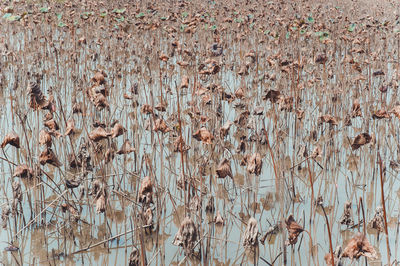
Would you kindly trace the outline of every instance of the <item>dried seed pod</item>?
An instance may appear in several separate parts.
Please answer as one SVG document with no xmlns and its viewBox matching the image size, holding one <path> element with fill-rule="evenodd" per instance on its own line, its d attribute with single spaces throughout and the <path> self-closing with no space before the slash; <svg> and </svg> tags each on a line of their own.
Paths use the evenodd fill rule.
<svg viewBox="0 0 400 266">
<path fill-rule="evenodd" d="M 248 220 L 248 221 L 246 229 L 243 236 L 243 246 L 247 248 L 252 247 L 254 247 L 258 245 L 258 224 L 256 219 L 252 217 Z"/>
<path fill-rule="evenodd" d="M 219 164 L 216 170 L 216 172 L 219 178 L 226 178 L 224 177 L 228 176 L 232 178 L 233 178 L 230 162 L 225 157 Z"/>
<path fill-rule="evenodd" d="M 137 266 L 141 265 L 140 262 L 140 255 L 139 250 L 135 247 L 133 247 L 132 252 L 130 254 L 129 262 L 129 266 Z"/>
<path fill-rule="evenodd" d="M 288 245 L 293 245 L 297 243 L 297 239 L 300 233 L 304 231 L 303 227 L 300 226 L 295 220 L 292 214 L 290 214 L 288 218 L 285 220 L 287 231 L 288 229 L 289 237 L 286 243 Z"/>
<path fill-rule="evenodd" d="M 248 158 L 247 163 L 247 169 L 248 173 L 257 175 L 257 176 L 261 174 L 262 166 L 262 159 L 260 153 L 255 152 L 252 156 Z"/>
<path fill-rule="evenodd" d="M 139 197 L 139 202 L 146 204 L 154 203 L 153 202 L 153 197 L 152 199 L 153 189 L 153 184 L 151 179 L 150 176 L 147 176 L 142 180 L 138 195 Z"/>
<path fill-rule="evenodd" d="M 351 202 L 346 202 L 344 206 L 344 212 L 340 220 L 340 222 L 342 225 L 353 226 L 354 224 L 352 210 L 351 206 Z"/>
<path fill-rule="evenodd" d="M 89 135 L 89 139 L 95 142 L 97 142 L 110 136 L 111 134 L 107 132 L 106 131 L 103 127 L 96 127 Z"/>
<path fill-rule="evenodd" d="M 124 140 L 126 141 L 122 144 L 121 148 L 117 151 L 117 154 L 121 155 L 122 154 L 128 154 L 135 151 L 134 146 L 133 148 L 129 140 Z"/>
<path fill-rule="evenodd" d="M 53 152 L 51 148 L 46 147 L 44 151 L 40 154 L 39 159 L 40 164 L 44 165 L 48 163 L 56 167 L 60 167 L 62 164 L 58 159 L 54 152 Z"/>
<path fill-rule="evenodd" d="M 230 128 L 233 123 L 232 122 L 228 120 L 220 129 L 220 136 L 222 139 L 226 136 L 228 135 L 229 131 Z"/>
<path fill-rule="evenodd" d="M 218 209 L 215 219 L 214 217 L 214 220 L 216 225 L 223 226 L 224 224 L 224 220 L 219 211 Z"/>
<path fill-rule="evenodd" d="M 196 140 L 201 141 L 204 143 L 208 144 L 212 144 L 213 139 L 214 141 L 214 136 L 205 128 L 203 127 L 201 128 L 193 134 L 193 136 Z"/>
<path fill-rule="evenodd" d="M 14 132 L 12 132 L 8 134 L 4 137 L 2 144 L 1 142 L 1 148 L 3 148 L 8 144 L 9 144 L 17 148 L 20 148 L 20 139 L 18 135 Z"/>
<path fill-rule="evenodd" d="M 34 172 L 32 168 L 29 167 L 25 164 L 21 164 L 23 165 L 18 165 L 15 169 L 13 175 L 13 177 L 28 178 L 30 178 L 34 176 Z"/>
<path fill-rule="evenodd" d="M 375 259 L 377 258 L 377 254 L 374 248 L 369 242 L 365 235 L 359 232 L 355 234 L 355 235 L 349 242 L 345 248 L 343 252 L 342 257 L 347 257 L 351 259 L 357 258 L 355 259 L 357 259 L 362 256 L 363 256 L 367 257 L 371 259 Z"/>
<path fill-rule="evenodd" d="M 48 131 L 44 129 L 40 131 L 39 136 L 39 144 L 42 145 L 46 145 L 47 147 L 51 147 L 52 145 L 52 138 Z"/>
<path fill-rule="evenodd" d="M 373 218 L 368 224 L 369 227 L 377 230 L 380 232 L 384 232 L 384 225 L 385 225 L 384 221 L 383 208 L 380 206 L 376 208 L 375 213 Z"/>
<path fill-rule="evenodd" d="M 117 122 L 117 124 L 116 122 L 111 130 L 111 137 L 114 138 L 115 138 L 122 135 L 127 131 L 121 124 Z"/>
<path fill-rule="evenodd" d="M 198 231 L 193 221 L 190 217 L 185 217 L 180 226 L 179 229 L 174 238 L 173 244 L 177 246 L 182 246 L 184 249 L 186 254 L 192 254 L 194 250 L 195 244 L 198 238 Z"/>
<path fill-rule="evenodd" d="M 66 131 L 64 135 L 67 136 L 73 134 L 74 134 L 75 130 L 75 122 L 73 118 L 70 118 L 67 122 L 67 124 Z"/>
<path fill-rule="evenodd" d="M 169 128 L 164 120 L 160 118 L 157 118 L 154 122 L 153 131 L 157 132 L 160 131 L 163 133 L 166 133 L 171 131 L 171 129 Z"/>
<path fill-rule="evenodd" d="M 354 140 L 352 144 L 351 143 L 352 150 L 355 150 L 362 146 L 371 142 L 372 138 L 368 133 L 362 133 L 358 135 L 357 135 Z"/>
</svg>

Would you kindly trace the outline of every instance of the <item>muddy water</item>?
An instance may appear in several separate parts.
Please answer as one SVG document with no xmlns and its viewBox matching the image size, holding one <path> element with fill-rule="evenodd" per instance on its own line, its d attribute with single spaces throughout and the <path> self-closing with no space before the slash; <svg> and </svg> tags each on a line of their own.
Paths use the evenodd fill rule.
<svg viewBox="0 0 400 266">
<path fill-rule="evenodd" d="M 2 136 L 13 130 L 21 136 L 21 150 L 7 145 L 2 152 L 1 205 L 8 204 L 12 198 L 12 176 L 15 166 L 6 162 L 36 164 L 42 147 L 38 145 L 39 132 L 43 127 L 44 111 L 34 111 L 29 108 L 26 88 L 34 73 L 44 74 L 39 86 L 46 96 L 53 92 L 57 110 L 55 117 L 63 134 L 66 120 L 71 117 L 75 118 L 77 133 L 71 138 L 53 139 L 53 150 L 64 164 L 59 168 L 47 165 L 41 167 L 52 179 L 44 176 L 29 182 L 21 179 L 23 194 L 22 215 L 10 216 L 7 228 L 0 229 L 0 250 L 4 250 L 11 242 L 20 249 L 16 252 L 2 251 L 0 260 L 5 264 L 94 264 L 127 265 L 132 247 L 141 245 L 135 218 L 138 214 L 136 198 L 140 180 L 147 175 L 154 175 L 157 184 L 155 195 L 159 203 L 152 206 L 158 231 L 144 236 L 143 243 L 148 263 L 155 265 L 187 263 L 231 264 L 272 262 L 283 263 L 282 237 L 287 237 L 286 231 L 267 239 L 265 245 L 259 244 L 257 259 L 243 248 L 242 239 L 249 216 L 257 219 L 261 238 L 268 229 L 290 214 L 310 233 L 301 233 L 297 245 L 287 247 L 286 254 L 289 265 L 324 264 L 323 256 L 329 252 L 329 240 L 323 210 L 311 203 L 310 172 L 313 179 L 314 198 L 321 196 L 331 226 L 333 247 L 342 246 L 362 227 L 347 228 L 339 223 L 346 202 L 351 201 L 356 225 L 363 219 L 357 203 L 363 198 L 366 221 L 372 220 L 376 207 L 381 205 L 380 180 L 377 151 L 381 154 L 385 168 L 385 196 L 392 261 L 400 258 L 398 252 L 398 193 L 400 186 L 398 173 L 389 163 L 397 160 L 399 122 L 397 118 L 378 120 L 354 118 L 350 127 L 343 123 L 355 98 L 359 99 L 365 117 L 380 106 L 393 107 L 397 96 L 395 87 L 382 97 L 378 90 L 361 91 L 362 85 L 352 83 L 349 69 L 337 64 L 330 79 L 321 65 L 308 65 L 299 75 L 304 88 L 296 92 L 301 100 L 297 107 L 305 112 L 303 120 L 299 120 L 294 112 L 282 111 L 278 105 L 261 99 L 268 89 L 278 89 L 286 95 L 293 93 L 293 80 L 277 68 L 267 67 L 264 61 L 251 65 L 249 76 L 240 76 L 229 66 L 239 67 L 245 59 L 236 57 L 250 49 L 270 55 L 275 53 L 256 41 L 225 48 L 222 60 L 224 64 L 220 73 L 212 77 L 205 77 L 174 67 L 176 61 L 160 62 L 155 51 L 171 52 L 171 46 L 149 34 L 142 35 L 143 42 L 126 42 L 113 37 L 106 41 L 100 33 L 84 29 L 72 35 L 65 30 L 46 28 L 14 32 L 11 25 L 5 25 L 9 38 L 1 40 L 2 87 L 0 124 Z M 91 125 L 96 119 L 109 125 L 116 118 L 128 131 L 112 143 L 105 140 L 99 153 L 92 156 L 93 169 L 83 181 L 88 192 L 94 178 L 106 178 L 110 197 L 106 214 L 96 214 L 92 196 L 87 195 L 78 201 L 78 189 L 67 190 L 64 179 L 81 173 L 68 168 L 67 155 L 76 150 L 92 129 Z M 184 192 L 177 185 L 182 170 L 180 154 L 173 151 L 173 142 L 177 136 L 177 92 L 181 109 L 183 136 L 190 149 L 185 159 L 185 172 L 199 183 L 195 194 L 202 199 L 202 212 L 192 210 L 192 216 L 200 230 L 203 261 L 187 260 L 182 249 L 171 244 L 185 214 Z M 83 91 L 91 85 L 90 79 L 96 69 L 104 69 L 112 92 L 109 98 L 110 111 L 99 111 L 89 101 Z M 191 135 L 203 124 L 216 136 L 220 135 L 218 129 L 228 120 L 233 121 L 246 109 L 251 114 L 245 125 L 234 124 L 225 140 L 217 137 L 213 145 L 201 144 Z M 164 134 L 145 129 L 153 122 L 151 117 L 140 112 L 142 104 L 157 105 L 160 101 L 161 87 L 167 111 L 158 113 L 174 131 Z M 222 85 L 226 91 L 233 94 L 239 86 L 245 88 L 245 97 L 230 102 L 222 100 L 219 93 L 210 89 L 211 104 L 204 104 L 201 97 L 192 91 L 195 80 L 199 86 Z M 250 175 L 240 163 L 244 155 L 235 150 L 244 135 L 247 142 L 247 153 L 259 152 L 264 159 L 260 176 Z M 379 258 L 369 264 L 387 263 L 386 236 L 368 228 L 367 237 L 378 252 Z M 112 145 L 119 148 L 128 138 L 137 150 L 132 154 L 116 156 L 112 163 L 104 164 L 105 147 Z M 350 145 L 354 137 L 363 132 L 375 132 L 376 142 L 353 151 Z M 231 161 L 233 179 L 217 179 L 215 169 L 223 157 Z M 225 220 L 224 227 L 214 225 L 215 214 L 206 214 L 204 210 L 210 195 L 215 197 L 216 208 Z M 271 145 L 282 190 L 277 192 L 277 184 L 271 156 L 260 132 L 265 125 Z M 65 201 L 78 206 L 80 222 L 73 222 L 70 214 L 62 212 L 59 206 Z M 317 117 L 330 114 L 340 118 L 337 127 L 318 123 Z M 198 117 L 191 119 L 190 101 L 195 101 L 200 114 L 211 119 L 201 125 Z M 73 98 L 87 107 L 85 116 L 72 114 Z M 304 145 L 310 155 L 317 146 L 322 152 L 313 159 L 305 160 L 301 151 Z M 126 100 L 123 96 L 137 82 L 139 91 L 133 100 Z M 175 90 L 183 75 L 190 76 L 190 88 Z M 332 55 L 339 62 L 346 56 L 346 49 L 338 48 Z M 208 35 L 199 39 L 198 51 L 207 51 Z M 385 67 L 387 79 L 391 80 L 396 64 L 388 63 Z M 82 47 L 77 45 L 77 37 L 84 35 L 92 42 Z M 382 79 L 374 78 L 368 86 L 378 89 L 383 83 Z M 308 44 L 299 48 L 300 55 L 305 58 L 309 55 Z M 252 115 L 257 106 L 263 107 L 263 116 Z M 276 75 L 276 79 L 259 79 L 261 75 Z M 37 223 L 24 227 L 33 217 Z M 20 119 L 25 113 L 26 120 L 24 128 Z M 393 52 L 393 46 L 388 46 L 387 54 Z M 103 245 L 84 250 L 103 241 Z M 52 36 L 51 42 L 42 36 Z M 181 38 L 190 44 L 194 40 Z"/>
</svg>

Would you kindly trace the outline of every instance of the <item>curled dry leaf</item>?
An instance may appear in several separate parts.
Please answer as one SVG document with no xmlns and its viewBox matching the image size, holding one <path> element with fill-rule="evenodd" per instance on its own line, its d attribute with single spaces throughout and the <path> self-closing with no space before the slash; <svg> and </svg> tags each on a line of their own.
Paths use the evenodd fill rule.
<svg viewBox="0 0 400 266">
<path fill-rule="evenodd" d="M 247 159 L 247 169 L 248 173 L 252 174 L 259 175 L 261 174 L 262 166 L 262 161 L 261 154 L 257 152 Z"/>
<path fill-rule="evenodd" d="M 105 108 L 109 108 L 109 104 L 107 100 L 106 96 L 108 92 L 104 85 L 101 85 L 97 83 L 96 84 L 86 90 L 86 93 L 89 98 L 89 99 L 95 106 L 98 110 L 101 110 Z"/>
<path fill-rule="evenodd" d="M 343 252 L 342 257 L 347 257 L 351 259 L 357 258 L 355 259 L 357 259 L 362 256 L 363 256 L 367 257 L 371 259 L 375 259 L 377 258 L 377 254 L 374 248 L 369 242 L 365 235 L 359 232 L 355 234 L 355 235 L 349 242 L 345 248 Z"/>
<path fill-rule="evenodd" d="M 351 116 L 353 118 L 358 117 L 362 117 L 362 112 L 360 104 L 358 100 L 355 100 L 353 103 L 352 107 Z"/>
<path fill-rule="evenodd" d="M 358 135 L 357 135 L 354 140 L 352 144 L 351 143 L 352 150 L 355 150 L 362 146 L 371 142 L 372 138 L 368 133 L 362 133 Z"/>
<path fill-rule="evenodd" d="M 11 213 L 11 207 L 7 204 L 2 206 L 2 212 L 1 216 L 2 220 L 2 227 L 5 228 L 7 227 L 7 224 L 9 216 Z"/>
<path fill-rule="evenodd" d="M 107 163 L 111 162 L 114 158 L 115 156 L 115 152 L 113 148 L 109 148 L 109 150 L 108 148 L 105 154 L 105 162 Z"/>
<path fill-rule="evenodd" d="M 185 75 L 184 75 L 181 80 L 180 88 L 182 89 L 184 88 L 188 88 L 189 84 L 189 77 Z"/>
<path fill-rule="evenodd" d="M 218 209 L 216 216 L 214 220 L 216 225 L 223 226 L 224 224 L 224 220 L 219 211 Z"/>
<path fill-rule="evenodd" d="M 153 109 L 150 105 L 146 104 L 145 104 L 143 105 L 142 105 L 141 109 L 141 113 L 144 114 L 153 114 Z"/>
<path fill-rule="evenodd" d="M 80 160 L 77 155 L 76 155 L 72 153 L 68 155 L 68 163 L 70 167 L 70 168 L 74 169 L 77 168 L 82 167 L 82 164 Z"/>
<path fill-rule="evenodd" d="M 396 105 L 393 109 L 391 109 L 390 113 L 393 113 L 396 117 L 400 119 L 400 105 Z"/>
<path fill-rule="evenodd" d="M 75 122 L 73 118 L 70 118 L 67 122 L 67 124 L 66 131 L 64 135 L 67 136 L 73 134 L 74 134 L 75 130 Z"/>
<path fill-rule="evenodd" d="M 226 178 L 224 177 L 228 176 L 232 178 L 233 178 L 230 162 L 225 157 L 219 164 L 216 170 L 216 172 L 219 178 Z"/>
<path fill-rule="evenodd" d="M 281 223 L 278 223 L 274 225 L 269 227 L 269 228 L 266 232 L 264 236 L 260 239 L 260 241 L 264 246 L 265 241 L 269 235 L 270 236 L 275 235 L 279 233 L 280 231 L 281 233 L 282 228 Z"/>
<path fill-rule="evenodd" d="M 97 142 L 110 136 L 111 134 L 107 132 L 106 131 L 103 127 L 96 127 L 89 135 L 89 139 L 95 142 Z"/>
<path fill-rule="evenodd" d="M 300 233 L 304 231 L 303 227 L 300 226 L 295 220 L 292 214 L 290 214 L 288 218 L 285 220 L 287 231 L 288 229 L 289 237 L 286 243 L 288 245 L 293 245 L 297 243 L 297 239 Z"/>
<path fill-rule="evenodd" d="M 96 211 L 97 213 L 101 213 L 105 212 L 106 208 L 106 202 L 105 195 L 102 193 L 96 200 Z"/>
<path fill-rule="evenodd" d="M 77 210 L 71 205 L 67 203 L 63 203 L 62 205 L 61 203 L 61 209 L 63 213 L 68 212 L 73 216 L 75 221 L 78 221 L 79 219 L 79 214 Z"/>
<path fill-rule="evenodd" d="M 50 147 L 46 147 L 44 151 L 40 154 L 39 159 L 40 164 L 44 165 L 48 163 L 56 167 L 60 167 L 62 165 L 55 154 Z"/>
<path fill-rule="evenodd" d="M 241 99 L 245 96 L 245 93 L 243 88 L 241 87 L 237 89 L 234 94 L 236 98 Z"/>
<path fill-rule="evenodd" d="M 317 145 L 314 149 L 311 155 L 309 156 L 314 159 L 319 158 L 322 156 L 322 151 L 319 145 Z"/>
<path fill-rule="evenodd" d="M 208 144 L 212 144 L 213 140 L 214 140 L 214 136 L 204 127 L 201 128 L 193 134 L 193 136 L 196 140 L 201 141 L 204 143 Z"/>
<path fill-rule="evenodd" d="M 41 91 L 39 85 L 35 82 L 29 82 L 27 89 L 30 99 L 29 103 L 30 107 L 34 109 L 34 110 L 39 109 L 46 104 L 46 99 L 42 92 Z"/>
<path fill-rule="evenodd" d="M 331 264 L 332 260 L 331 253 L 327 253 L 324 257 L 324 259 L 327 265 L 336 266 L 336 265 L 338 266 L 342 265 L 341 261 L 342 249 L 339 245 L 333 253 L 334 257 L 334 265 Z"/>
<path fill-rule="evenodd" d="M 324 54 L 318 54 L 315 59 L 315 63 L 321 64 L 325 64 L 327 60 L 327 56 Z"/>
<path fill-rule="evenodd" d="M 189 217 L 185 217 L 180 226 L 179 229 L 174 238 L 173 244 L 177 246 L 182 246 L 184 249 L 186 254 L 192 254 L 194 250 L 195 245 L 198 238 L 198 233 L 197 228 L 194 223 L 192 219 Z"/>
<path fill-rule="evenodd" d="M 269 100 L 273 103 L 277 103 L 280 98 L 282 97 L 280 92 L 275 90 L 269 90 L 266 95 L 265 95 L 263 99 L 265 100 Z"/>
<path fill-rule="evenodd" d="M 338 122 L 336 118 L 330 115 L 323 115 L 318 118 L 319 123 L 327 123 L 331 125 L 338 125 Z"/>
<path fill-rule="evenodd" d="M 154 131 L 156 132 L 161 131 L 162 133 L 166 133 L 172 130 L 169 128 L 164 120 L 160 118 L 158 118 L 154 121 L 153 130 Z"/>
<path fill-rule="evenodd" d="M 385 110 L 383 109 L 379 109 L 381 110 L 378 110 L 374 112 L 373 112 L 372 116 L 375 120 L 376 119 L 391 118 L 390 117 L 389 113 Z"/>
<path fill-rule="evenodd" d="M 179 136 L 178 136 L 174 142 L 174 152 L 185 152 L 190 149 L 190 146 L 186 145 L 184 140 L 183 137 Z"/>
<path fill-rule="evenodd" d="M 340 220 L 340 222 L 342 225 L 353 226 L 354 224 L 352 210 L 351 206 L 351 202 L 346 202 L 344 206 L 344 212 Z"/>
<path fill-rule="evenodd" d="M 48 128 L 52 131 L 56 131 L 59 130 L 59 127 L 56 121 L 52 118 L 44 121 L 44 126 Z"/>
<path fill-rule="evenodd" d="M 247 248 L 254 247 L 258 245 L 258 224 L 256 219 L 252 217 L 248 220 L 248 221 L 246 229 L 243 236 L 243 246 Z"/>
<path fill-rule="evenodd" d="M 129 140 L 124 140 L 126 141 L 122 144 L 121 148 L 117 151 L 117 154 L 121 155 L 122 154 L 128 154 L 135 151 L 135 150 L 132 146 Z"/>
<path fill-rule="evenodd" d="M 3 148 L 8 144 L 13 146 L 17 148 L 20 148 L 20 139 L 18 135 L 14 132 L 12 132 L 8 134 L 4 137 L 2 144 L 1 142 L 1 148 Z"/>
<path fill-rule="evenodd" d="M 153 197 L 152 199 L 153 191 L 153 184 L 151 179 L 150 176 L 146 176 L 142 181 L 140 187 L 138 195 L 139 197 L 139 202 L 146 204 L 154 203 L 153 202 Z"/>
<path fill-rule="evenodd" d="M 23 165 L 18 165 L 15 169 L 13 175 L 13 177 L 28 178 L 30 178 L 34 176 L 34 172 L 32 168 L 29 167 L 25 164 L 21 164 Z"/>
<path fill-rule="evenodd" d="M 369 227 L 377 230 L 380 232 L 384 232 L 384 226 L 385 224 L 384 219 L 383 208 L 380 206 L 376 208 L 375 213 L 373 218 L 368 224 Z"/>
<path fill-rule="evenodd" d="M 115 138 L 122 135 L 127 131 L 121 124 L 117 122 L 116 124 L 115 122 L 115 124 L 111 130 L 111 137 L 114 138 Z"/>
<path fill-rule="evenodd" d="M 209 196 L 205 210 L 207 211 L 205 212 L 212 213 L 213 213 L 215 209 L 214 202 L 214 198 L 213 196 Z"/>
<path fill-rule="evenodd" d="M 199 73 L 202 74 L 209 75 L 213 74 L 213 75 L 218 73 L 219 72 L 221 67 L 220 66 L 216 60 L 212 59 L 207 59 L 206 61 L 199 66 Z"/>
<path fill-rule="evenodd" d="M 220 137 L 223 138 L 228 135 L 229 131 L 230 128 L 233 123 L 232 122 L 228 120 L 220 129 Z"/>
<path fill-rule="evenodd" d="M 135 247 L 133 247 L 131 254 L 130 252 L 129 262 L 129 266 L 137 266 L 141 265 L 140 262 L 140 255 L 139 250 Z"/>
<path fill-rule="evenodd" d="M 166 54 L 162 53 L 161 53 L 159 57 L 159 59 L 165 62 L 167 62 L 169 58 Z"/>
<path fill-rule="evenodd" d="M 100 70 L 102 71 L 97 71 L 93 77 L 92 77 L 91 81 L 97 85 L 101 85 L 105 84 L 106 80 L 104 79 L 108 76 L 107 75 L 104 71 L 105 70 Z"/>
</svg>

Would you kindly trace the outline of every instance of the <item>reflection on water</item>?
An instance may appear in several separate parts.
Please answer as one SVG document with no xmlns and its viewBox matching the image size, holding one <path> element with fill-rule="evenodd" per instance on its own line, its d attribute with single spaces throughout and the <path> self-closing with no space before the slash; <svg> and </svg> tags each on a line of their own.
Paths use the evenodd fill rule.
<svg viewBox="0 0 400 266">
<path fill-rule="evenodd" d="M 397 79 L 396 64 L 379 62 L 380 57 L 396 58 L 392 53 L 397 45 L 393 33 L 378 31 L 369 44 L 376 53 L 376 63 L 370 62 L 367 68 L 359 73 L 349 67 L 349 54 L 361 63 L 370 58 L 367 54 L 347 51 L 353 46 L 365 48 L 360 41 L 349 44 L 344 38 L 332 39 L 335 45 L 307 39 L 306 35 L 280 43 L 273 40 L 261 42 L 257 33 L 251 33 L 246 41 L 238 41 L 234 33 L 224 35 L 224 55 L 216 58 L 222 67 L 217 75 L 200 75 L 197 67 L 179 67 L 177 61 L 186 60 L 194 64 L 205 62 L 212 33 L 194 35 L 178 34 L 173 38 L 186 47 L 181 49 L 169 43 L 172 37 L 162 31 L 141 33 L 140 37 L 106 38 L 102 34 L 108 30 L 95 31 L 84 27 L 73 33 L 60 27 L 23 28 L 5 22 L 4 27 L 7 37 L 1 40 L 0 49 L 6 52 L 0 57 L 1 71 L 1 138 L 13 130 L 20 136 L 21 149 L 8 145 L 1 151 L 1 203 L 3 214 L 14 198 L 12 184 L 14 180 L 21 180 L 23 200 L 3 220 L 5 226 L 0 230 L 0 249 L 18 246 L 18 251 L 2 251 L 0 261 L 5 264 L 128 264 L 130 254 L 134 247 L 145 254 L 147 263 L 154 265 L 207 264 L 217 265 L 282 263 L 319 264 L 330 250 L 324 212 L 330 223 L 333 247 L 346 245 L 356 232 L 362 231 L 363 214 L 359 206 L 360 197 L 364 200 L 365 219 L 370 222 L 381 203 L 377 150 L 381 153 L 384 163 L 385 196 L 392 261 L 400 258 L 397 251 L 399 185 L 397 164 L 399 119 L 371 119 L 371 112 L 383 108 L 390 111 L 397 102 L 397 84 L 384 94 L 376 88 L 383 86 L 382 79 L 371 76 L 371 68 L 385 68 L 387 80 Z M 40 156 L 45 147 L 38 144 L 48 111 L 30 109 L 26 86 L 35 79 L 39 80 L 40 89 L 47 98 L 54 97 L 55 110 L 53 117 L 60 134 L 52 136 L 52 150 L 63 165 L 59 167 L 39 164 Z M 199 231 L 199 242 L 195 249 L 202 257 L 187 256 L 182 248 L 171 244 L 183 220 L 189 213 Z M 109 109 L 97 109 L 85 91 L 92 86 L 91 78 L 98 69 L 104 69 L 106 86 L 111 90 L 107 98 Z M 296 221 L 308 231 L 300 235 L 296 245 L 283 248 L 282 237 L 287 238 L 287 230 L 279 227 L 281 219 L 293 213 Z M 149 175 L 154 183 L 150 208 L 153 225 L 145 228 L 146 220 L 140 215 L 148 210 L 138 199 L 142 180 Z M 387 263 L 386 236 L 375 229 L 367 227 L 367 237 L 378 253 L 378 259 L 369 264 Z M 260 240 L 268 230 L 265 243 L 249 249 L 243 247 L 243 236 L 251 216 L 257 220 Z M 103 140 L 96 142 L 89 141 L 88 136 L 96 127 L 103 126 L 108 133 L 116 119 L 126 129 L 120 137 L 104 136 Z M 37 167 L 42 171 L 38 179 L 12 177 L 16 166 L 26 164 L 38 174 Z M 355 225 L 347 228 L 339 223 L 346 201 L 350 201 Z M 365 132 L 374 133 L 374 141 L 355 150 L 351 146 L 354 137 Z M 224 157 L 230 162 L 233 177 L 217 178 L 216 169 Z M 211 145 L 191 137 L 203 125 L 214 137 Z M 248 163 L 256 152 L 262 157 L 261 175 L 250 173 Z M 364 116 L 351 118 L 351 125 L 345 123 L 355 99 L 359 100 Z M 250 50 L 256 51 L 259 62 L 250 60 L 247 67 L 248 75 L 238 75 L 245 61 L 244 54 Z M 271 88 L 293 98 L 274 103 L 273 99 L 262 100 Z M 328 65 L 317 65 L 312 54 L 318 50 L 330 55 Z M 321 123 L 319 117 L 329 114 L 337 118 L 337 125 Z M 67 121 L 72 118 L 75 123 L 75 134 L 65 137 Z M 188 152 L 177 153 L 181 128 Z M 105 198 L 105 213 L 96 213 L 101 192 Z M 234 121 L 225 137 L 221 136 L 220 129 L 228 121 Z M 217 210 L 224 221 L 224 225 L 214 225 Z M 176 88 L 184 75 L 189 76 L 189 84 Z M 77 37 L 85 36 L 88 44 L 76 46 Z M 171 58 L 166 62 L 160 60 L 160 52 L 167 53 Z M 67 180 L 79 181 L 75 188 L 67 187 Z M 262 130 L 265 126 L 271 147 L 270 151 Z M 80 167 L 71 167 L 70 161 L 79 158 Z M 184 185 L 183 176 L 191 188 L 190 192 L 181 189 Z M 296 67 L 298 56 L 304 65 L 301 70 Z M 95 191 L 96 180 L 105 181 Z M 204 67 L 215 67 L 215 63 L 208 61 Z M 320 202 L 317 206 L 311 198 L 312 194 Z M 82 112 L 74 112 L 78 103 Z M 147 103 L 152 110 L 142 110 Z M 128 139 L 133 149 L 127 148 Z"/>
</svg>

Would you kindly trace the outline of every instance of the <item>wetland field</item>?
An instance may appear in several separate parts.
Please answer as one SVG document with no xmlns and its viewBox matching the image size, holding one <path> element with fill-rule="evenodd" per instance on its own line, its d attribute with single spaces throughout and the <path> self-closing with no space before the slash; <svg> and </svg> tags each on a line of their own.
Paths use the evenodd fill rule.
<svg viewBox="0 0 400 266">
<path fill-rule="evenodd" d="M 0 6 L 0 265 L 398 265 L 400 261 L 399 234 L 400 204 L 400 1 L 345 0 L 341 1 L 223 1 L 181 0 L 177 1 L 1 0 Z"/>
</svg>

